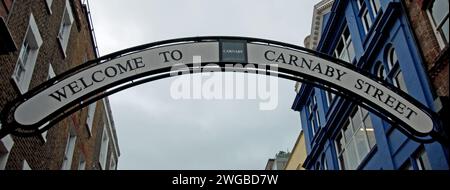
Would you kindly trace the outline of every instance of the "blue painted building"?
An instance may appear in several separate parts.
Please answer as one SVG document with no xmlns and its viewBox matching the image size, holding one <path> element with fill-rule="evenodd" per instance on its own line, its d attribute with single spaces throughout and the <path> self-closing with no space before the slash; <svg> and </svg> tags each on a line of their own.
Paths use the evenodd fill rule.
<svg viewBox="0 0 450 190">
<path fill-rule="evenodd" d="M 305 162 L 304 167 L 308 169 L 325 169 L 332 170 L 345 169 L 382 170 L 399 169 L 449 169 L 448 147 L 438 142 L 425 144 L 417 142 L 407 137 L 388 122 L 350 101 L 310 85 L 303 84 L 299 90 L 293 105 L 293 109 L 300 112 L 302 127 L 304 131 L 308 155 Z M 399 0 L 335 0 L 330 13 L 324 17 L 324 25 L 317 51 L 339 58 L 368 71 L 385 80 L 409 94 L 428 107 L 434 109 L 434 94 L 422 62 L 422 58 L 408 21 L 403 2 Z"/>
</svg>

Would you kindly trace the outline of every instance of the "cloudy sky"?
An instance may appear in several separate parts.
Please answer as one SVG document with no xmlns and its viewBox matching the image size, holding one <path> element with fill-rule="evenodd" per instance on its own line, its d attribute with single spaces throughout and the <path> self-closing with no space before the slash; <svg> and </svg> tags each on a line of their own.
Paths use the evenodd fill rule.
<svg viewBox="0 0 450 190">
<path fill-rule="evenodd" d="M 171 170 L 188 169 L 264 169 L 267 159 L 273 157 L 280 150 L 291 150 L 301 129 L 298 113 L 290 109 L 295 96 L 293 81 L 278 79 L 277 95 L 278 105 L 274 110 L 266 111 L 260 110 L 259 104 L 268 100 L 262 98 L 226 100 L 178 100 L 173 98 L 170 89 L 176 80 L 190 80 L 192 76 L 185 76 L 163 79 L 134 87 L 110 96 L 121 152 L 118 165 L 118 169 L 167 169 Z M 237 36 L 254 37 L 275 40 L 303 46 L 303 38 L 309 34 L 313 7 L 320 0 L 299 1 L 295 0 L 142 0 L 90 0 L 94 26 L 101 55 L 138 45 L 163 40 L 184 37 L 213 35 L 218 36 Z M 251 76 L 241 79 L 245 82 L 255 76 Z M 204 75 L 198 75 L 204 80 Z"/>
</svg>

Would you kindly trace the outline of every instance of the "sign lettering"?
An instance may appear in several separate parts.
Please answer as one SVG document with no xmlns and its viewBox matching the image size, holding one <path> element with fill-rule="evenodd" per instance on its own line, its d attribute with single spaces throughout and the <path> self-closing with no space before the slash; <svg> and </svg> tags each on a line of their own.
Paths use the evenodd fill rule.
<svg viewBox="0 0 450 190">
<path fill-rule="evenodd" d="M 48 121 L 52 115 L 63 112 L 76 103 L 80 102 L 90 95 L 94 95 L 113 87 L 151 74 L 159 74 L 170 71 L 179 64 L 194 64 L 194 57 L 201 57 L 202 63 L 243 63 L 267 65 L 276 66 L 289 74 L 308 78 L 309 80 L 326 81 L 326 88 L 342 89 L 351 96 L 355 97 L 383 113 L 388 113 L 390 117 L 394 117 L 418 133 L 426 134 L 432 131 L 435 124 L 431 115 L 423 106 L 409 101 L 385 86 L 380 82 L 374 80 L 346 66 L 315 55 L 310 51 L 306 52 L 300 48 L 282 48 L 283 44 L 269 45 L 275 43 L 255 43 L 246 39 L 234 38 L 233 40 L 227 39 L 220 39 L 201 41 L 197 39 L 174 45 L 172 40 L 168 47 L 161 43 L 156 47 L 125 53 L 121 56 L 110 59 L 105 58 L 105 62 L 92 66 L 86 65 L 76 72 L 67 76 L 54 84 L 48 85 L 34 91 L 29 92 L 30 96 L 24 100 L 20 100 L 11 111 L 2 112 L 12 114 L 15 124 L 21 126 L 39 126 Z M 4 119 L 3 124 L 8 126 L 8 122 Z M 256 42 L 265 42 L 257 39 Z M 226 68 L 226 64 L 221 65 Z"/>
</svg>

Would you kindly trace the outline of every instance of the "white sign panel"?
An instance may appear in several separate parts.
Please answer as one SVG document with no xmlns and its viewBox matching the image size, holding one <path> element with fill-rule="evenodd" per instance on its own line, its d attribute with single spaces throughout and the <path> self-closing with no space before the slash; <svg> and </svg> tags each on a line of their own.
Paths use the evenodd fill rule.
<svg viewBox="0 0 450 190">
<path fill-rule="evenodd" d="M 418 132 L 425 133 L 432 131 L 433 127 L 433 122 L 430 116 L 417 107 L 394 92 L 373 80 L 352 70 L 337 64 L 318 57 L 301 52 L 287 49 L 256 44 L 247 44 L 248 50 L 248 63 L 271 64 L 277 64 L 279 68 L 284 68 L 290 70 L 296 71 L 303 74 L 322 79 L 355 93 L 364 99 L 382 107 L 384 111 L 389 112 L 407 124 Z"/>
<path fill-rule="evenodd" d="M 378 105 L 383 113 L 389 113 L 402 121 L 416 131 L 423 134 L 433 131 L 433 121 L 430 115 L 401 96 L 379 83 L 351 69 L 316 56 L 296 50 L 262 44 L 255 44 L 236 40 L 217 42 L 219 41 L 188 43 L 159 47 L 125 55 L 81 71 L 43 90 L 18 106 L 14 113 L 14 119 L 20 124 L 26 126 L 34 125 L 42 121 L 47 117 L 71 103 L 77 101 L 82 97 L 114 83 L 121 84 L 126 80 L 138 75 L 143 75 L 149 72 L 164 69 L 170 70 L 176 64 L 192 64 L 194 56 L 200 56 L 203 63 L 233 62 L 240 63 L 274 65 L 302 76 L 324 80 L 336 86 L 347 90 L 366 102 L 370 102 L 374 105 Z"/>
<path fill-rule="evenodd" d="M 201 56 L 204 62 L 219 62 L 219 42 L 203 42 L 201 43 L 195 43 L 176 45 L 152 49 L 128 55 L 105 62 L 101 64 L 78 73 L 56 84 L 34 96 L 17 107 L 14 116 L 15 120 L 20 124 L 25 125 L 31 125 L 35 124 L 64 106 L 77 99 L 87 94 L 112 83 L 136 75 L 163 68 L 169 68 L 178 63 L 192 63 L 193 56 Z"/>
</svg>

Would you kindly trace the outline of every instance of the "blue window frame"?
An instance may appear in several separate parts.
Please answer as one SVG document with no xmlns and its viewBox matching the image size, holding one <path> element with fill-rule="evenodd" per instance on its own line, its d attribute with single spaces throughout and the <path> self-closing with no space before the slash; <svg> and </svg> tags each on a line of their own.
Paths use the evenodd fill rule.
<svg viewBox="0 0 450 190">
<path fill-rule="evenodd" d="M 320 117 L 318 109 L 317 99 L 316 96 L 313 95 L 310 100 L 308 104 L 308 124 L 311 130 L 311 134 L 313 138 L 316 133 L 321 124 L 320 121 Z"/>
<path fill-rule="evenodd" d="M 357 169 L 360 164 L 374 147 L 375 147 L 376 143 L 375 135 L 373 125 L 368 111 L 358 106 L 354 109 L 337 136 L 335 142 L 336 151 L 340 169 L 345 170 L 352 170 Z"/>
<path fill-rule="evenodd" d="M 355 51 L 352 39 L 350 33 L 349 29 L 346 25 L 335 48 L 333 54 L 333 56 L 337 58 L 347 62 L 352 63 L 355 58 Z"/>
</svg>

